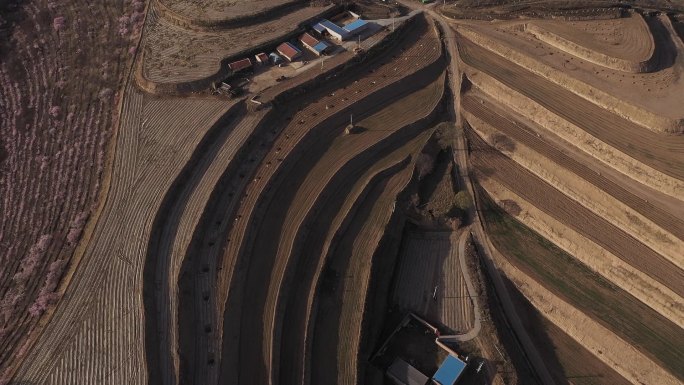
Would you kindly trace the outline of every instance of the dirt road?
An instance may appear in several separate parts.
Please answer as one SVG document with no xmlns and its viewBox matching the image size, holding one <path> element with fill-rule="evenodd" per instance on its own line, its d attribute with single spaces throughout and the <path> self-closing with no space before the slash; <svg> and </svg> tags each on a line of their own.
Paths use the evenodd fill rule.
<svg viewBox="0 0 684 385">
<path fill-rule="evenodd" d="M 542 383 L 547 384 L 555 384 L 538 352 L 535 348 L 522 323 L 509 296 L 492 256 L 490 243 L 482 226 L 477 210 L 473 208 L 470 213 L 473 220 L 471 230 L 478 241 L 484 246 L 483 255 L 489 273 L 493 278 L 495 289 L 503 305 L 504 311 L 515 334 L 521 343 L 526 353 L 528 360 Z M 437 13 L 433 9 L 418 4 L 400 1 L 403 4 L 412 9 L 421 8 L 437 22 L 442 30 L 448 54 L 448 60 L 449 64 L 447 68 L 453 95 L 453 107 L 449 109 L 452 119 L 458 128 L 462 127 L 460 107 L 461 74 L 458 64 L 458 47 L 454 32 L 445 18 Z M 464 135 L 456 133 L 454 151 L 454 161 L 458 166 L 458 170 L 469 170 Z M 474 198 L 475 193 L 468 173 L 461 175 L 461 183 Z"/>
</svg>

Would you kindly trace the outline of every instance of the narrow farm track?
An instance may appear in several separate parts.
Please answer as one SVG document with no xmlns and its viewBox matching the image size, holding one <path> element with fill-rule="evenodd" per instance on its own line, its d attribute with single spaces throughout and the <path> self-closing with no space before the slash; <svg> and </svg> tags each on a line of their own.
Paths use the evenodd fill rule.
<svg viewBox="0 0 684 385">
<path fill-rule="evenodd" d="M 460 36 L 458 46 L 461 58 L 465 63 L 486 73 L 515 90 L 530 98 L 555 114 L 578 126 L 593 136 L 655 169 L 680 180 L 684 180 L 684 162 L 679 154 L 684 153 L 684 135 L 666 135 L 653 132 L 603 109 L 597 105 L 543 78 L 512 62 L 507 61 L 496 54 L 475 44 Z"/>
<path fill-rule="evenodd" d="M 394 212 L 393 208 L 396 197 L 405 187 L 413 173 L 411 166 L 375 184 L 366 196 L 350 223 L 334 248 L 328 262 L 328 267 L 339 279 L 330 293 L 320 299 L 316 311 L 311 360 L 311 375 L 309 384 L 332 383 L 348 385 L 356 384 L 359 379 L 359 351 L 363 318 L 372 262 L 375 257 L 375 251 Z M 329 354 L 332 347 L 336 347 L 337 355 Z"/>
<path fill-rule="evenodd" d="M 397 46 L 390 54 L 394 53 L 396 62 L 376 63 L 369 67 L 366 75 L 359 76 L 357 81 L 345 80 L 335 89 L 319 92 L 316 101 L 305 106 L 292 116 L 287 117 L 289 124 L 277 138 L 255 174 L 253 183 L 248 186 L 228 238 L 229 242 L 223 257 L 229 263 L 238 263 L 237 271 L 241 273 L 232 279 L 224 320 L 224 342 L 227 338 L 234 343 L 223 345 L 232 351 L 223 351 L 223 358 L 232 361 L 223 363 L 228 368 L 221 368 L 222 375 L 234 379 L 239 365 L 241 378 L 248 382 L 269 375 L 270 358 L 258 352 L 262 345 L 252 340 L 242 340 L 243 335 L 238 332 L 244 327 L 259 328 L 263 326 L 243 323 L 253 315 L 243 315 L 242 301 L 247 294 L 252 298 L 261 290 L 265 301 L 267 287 L 261 285 L 251 292 L 247 291 L 247 285 L 255 285 L 264 278 L 245 278 L 251 274 L 269 274 L 273 259 L 264 266 L 268 268 L 262 272 L 248 267 L 260 263 L 259 258 L 247 258 L 255 235 L 246 231 L 249 224 L 250 229 L 262 220 L 265 206 L 274 196 L 284 177 L 302 155 L 301 149 L 315 140 L 316 136 L 332 127 L 343 127 L 350 113 L 356 116 L 368 114 L 371 109 L 379 107 L 429 79 L 442 64 L 438 59 L 441 55 L 439 43 L 430 37 L 430 25 L 423 19 L 417 19 L 413 30 L 406 39 L 403 52 Z M 396 74 L 403 68 L 402 76 L 412 80 L 401 81 Z M 246 349 L 252 358 L 248 360 L 242 349 Z M 257 330 L 256 335 L 260 341 L 262 333 Z M 323 92 L 335 91 L 326 96 Z M 235 352 L 231 349 L 239 349 L 242 353 Z M 250 307 L 244 311 L 254 311 Z M 263 309 L 262 305 L 253 308 Z"/>
<path fill-rule="evenodd" d="M 188 99 L 149 99 L 130 86 L 126 92 L 109 196 L 91 242 L 61 304 L 37 342 L 32 357 L 20 370 L 18 378 L 24 381 L 43 384 L 141 384 L 146 382 L 147 374 L 144 370 L 143 302 L 140 295 L 143 266 L 148 236 L 164 195 L 186 163 L 208 128 L 225 113 L 229 106 L 223 101 Z M 187 114 L 188 109 L 195 113 L 191 116 Z"/>
<path fill-rule="evenodd" d="M 471 146 L 472 164 L 484 174 L 499 181 L 507 187 L 540 209 L 612 253 L 631 265 L 672 290 L 679 296 L 684 295 L 684 272 L 637 240 L 564 195 L 517 164 L 512 160 L 489 146 L 481 139 L 469 131 L 469 139 Z"/>
<path fill-rule="evenodd" d="M 522 124 L 514 121 L 499 114 L 493 109 L 482 104 L 482 99 L 471 93 L 467 93 L 462 100 L 462 107 L 467 111 L 484 120 L 505 134 L 519 141 L 535 151 L 551 160 L 619 200 L 664 229 L 666 229 L 679 238 L 684 240 L 684 220 L 668 211 L 645 199 L 637 196 L 630 191 L 614 182 L 608 178 L 599 174 L 589 166 L 568 155 L 542 139 Z"/>
</svg>

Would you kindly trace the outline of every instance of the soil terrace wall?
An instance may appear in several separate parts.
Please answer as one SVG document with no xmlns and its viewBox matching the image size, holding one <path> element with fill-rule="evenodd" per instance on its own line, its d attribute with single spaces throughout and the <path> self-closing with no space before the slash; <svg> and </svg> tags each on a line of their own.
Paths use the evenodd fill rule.
<svg viewBox="0 0 684 385">
<path fill-rule="evenodd" d="M 186 95 L 192 93 L 200 92 L 209 89 L 211 84 L 225 79 L 233 75 L 232 71 L 228 68 L 228 64 L 236 60 L 246 57 L 251 57 L 261 52 L 274 50 L 281 42 L 293 39 L 306 31 L 309 25 L 320 18 L 325 18 L 337 13 L 341 9 L 341 5 L 336 5 L 319 14 L 309 18 L 300 22 L 297 29 L 286 34 L 278 36 L 264 43 L 246 50 L 235 53 L 221 59 L 219 68 L 217 72 L 202 79 L 192 81 L 182 82 L 159 83 L 151 81 L 144 76 L 144 50 L 140 53 L 135 70 L 135 79 L 138 86 L 142 89 L 149 93 L 155 94 L 176 95 Z"/>
<path fill-rule="evenodd" d="M 508 106 L 527 118 L 548 129 L 552 127 L 555 134 L 600 161 L 633 179 L 657 189 L 666 194 L 684 201 L 684 181 L 669 176 L 642 163 L 591 135 L 579 127 L 558 116 L 524 95 L 506 86 L 490 76 L 478 70 L 475 75 L 472 67 L 462 64 L 466 70 L 468 78 L 472 86 L 501 103 Z"/>
<path fill-rule="evenodd" d="M 684 117 L 670 118 L 659 115 L 646 109 L 626 102 L 608 93 L 591 86 L 533 58 L 503 44 L 494 39 L 477 32 L 471 29 L 462 27 L 457 30 L 463 36 L 486 49 L 491 51 L 568 90 L 626 119 L 658 133 L 673 133 L 680 134 L 684 133 Z"/>
</svg>

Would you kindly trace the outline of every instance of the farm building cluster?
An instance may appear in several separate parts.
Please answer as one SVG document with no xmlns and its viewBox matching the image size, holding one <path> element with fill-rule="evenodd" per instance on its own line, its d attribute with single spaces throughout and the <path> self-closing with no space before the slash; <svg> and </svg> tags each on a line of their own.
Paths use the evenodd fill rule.
<svg viewBox="0 0 684 385">
<path fill-rule="evenodd" d="M 247 72 L 253 70 L 255 66 L 281 66 L 302 60 L 306 64 L 306 57 L 313 59 L 332 53 L 337 44 L 341 44 L 366 31 L 371 24 L 357 15 L 346 13 L 342 15 L 338 15 L 337 19 L 351 19 L 343 23 L 331 21 L 327 19 L 322 19 L 312 24 L 308 30 L 295 38 L 278 44 L 271 52 L 261 52 L 252 57 L 242 58 L 227 64 L 233 75 Z M 236 95 L 234 88 L 222 82 L 220 87 L 215 88 L 218 92 Z"/>
<path fill-rule="evenodd" d="M 408 313 L 393 332 L 371 359 L 371 361 L 376 367 L 383 368 L 388 379 L 395 385 L 456 385 L 465 373 L 468 365 L 469 357 L 462 359 L 459 355 L 443 342 L 439 329 L 413 313 Z M 432 376 L 424 374 L 433 372 Z"/>
</svg>

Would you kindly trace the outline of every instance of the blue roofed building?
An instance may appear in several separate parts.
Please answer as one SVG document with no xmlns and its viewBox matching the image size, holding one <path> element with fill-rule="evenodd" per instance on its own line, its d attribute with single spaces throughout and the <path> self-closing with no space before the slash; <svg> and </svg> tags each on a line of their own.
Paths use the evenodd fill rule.
<svg viewBox="0 0 684 385">
<path fill-rule="evenodd" d="M 319 55 L 320 55 L 326 52 L 330 47 L 330 46 L 327 42 L 323 41 L 321 41 L 313 47 L 313 50 Z"/>
<path fill-rule="evenodd" d="M 302 45 L 310 50 L 318 56 L 323 55 L 331 46 L 327 42 L 317 39 L 308 33 L 304 33 L 304 34 L 300 36 L 299 40 L 302 44 Z"/>
<path fill-rule="evenodd" d="M 318 31 L 321 28 L 326 31 L 332 36 L 338 40 L 342 41 L 346 40 L 349 36 L 349 32 L 343 28 L 330 21 L 325 19 L 319 21 L 319 22 L 315 27 L 314 25 L 314 30 Z"/>
<path fill-rule="evenodd" d="M 362 32 L 367 28 L 368 28 L 369 24 L 366 20 L 358 19 L 355 20 L 345 25 L 344 28 L 351 35 L 355 35 Z"/>
<path fill-rule="evenodd" d="M 440 385 L 454 385 L 463 373 L 466 366 L 466 363 L 456 357 L 452 355 L 448 355 L 445 359 L 440 367 L 437 371 L 432 378 L 433 383 Z"/>
<path fill-rule="evenodd" d="M 312 27 L 317 33 L 321 34 L 327 29 L 324 26 L 319 23 L 317 23 Z"/>
</svg>

